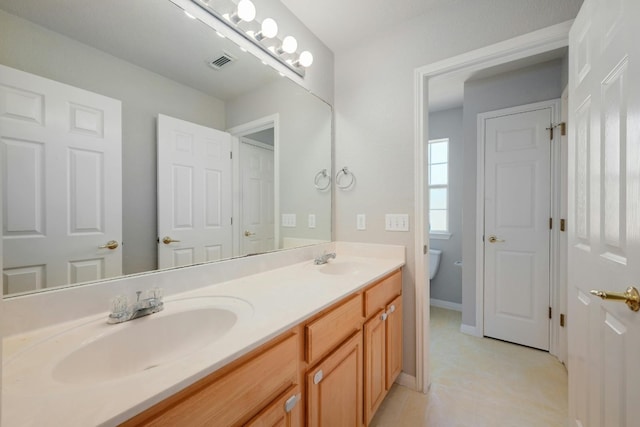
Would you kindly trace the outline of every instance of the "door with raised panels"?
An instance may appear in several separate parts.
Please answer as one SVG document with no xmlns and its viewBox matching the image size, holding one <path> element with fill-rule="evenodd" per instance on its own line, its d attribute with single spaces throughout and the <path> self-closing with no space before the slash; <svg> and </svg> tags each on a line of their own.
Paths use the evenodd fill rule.
<svg viewBox="0 0 640 427">
<path fill-rule="evenodd" d="M 252 254 L 275 250 L 274 191 L 274 152 L 272 147 L 242 137 L 240 141 L 240 147 L 241 201 L 241 220 L 240 229 L 241 255 Z"/>
<path fill-rule="evenodd" d="M 550 287 L 550 233 L 549 220 L 551 212 L 550 179 L 551 145 L 549 127 L 554 116 L 553 106 L 546 103 L 539 103 L 506 110 L 502 110 L 482 116 L 485 142 L 484 249 L 484 335 L 499 339 L 545 350 L 549 349 L 549 320 L 548 316 Z"/>
<path fill-rule="evenodd" d="M 638 406 L 640 399 L 640 311 L 634 311 L 624 303 L 624 292 L 630 285 L 640 289 L 640 49 L 639 2 L 635 0 L 585 0 L 570 32 L 570 52 L 568 210 L 569 221 L 568 264 L 569 413 L 572 426 L 604 426 L 634 427 L 639 425 Z M 629 295 L 630 305 L 633 306 L 633 295 Z"/>
<path fill-rule="evenodd" d="M 0 129 L 3 190 L 3 290 L 5 294 L 21 292 L 118 276 L 122 274 L 122 250 L 121 105 L 120 101 L 15 69 L 0 65 Z"/>
<path fill-rule="evenodd" d="M 228 133 L 163 115 L 158 115 L 158 257 L 159 269 L 227 258 L 232 255 L 231 193 L 231 160 L 230 155 L 231 137 Z"/>
</svg>

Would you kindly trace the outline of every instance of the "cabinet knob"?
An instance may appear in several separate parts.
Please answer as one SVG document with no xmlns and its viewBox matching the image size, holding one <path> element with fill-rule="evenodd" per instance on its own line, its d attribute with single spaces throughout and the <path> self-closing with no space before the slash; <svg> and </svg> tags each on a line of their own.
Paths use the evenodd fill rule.
<svg viewBox="0 0 640 427">
<path fill-rule="evenodd" d="M 323 378 L 323 372 L 324 371 L 320 370 L 314 374 L 313 380 L 314 384 L 317 384 L 321 382 Z"/>
<path fill-rule="evenodd" d="M 389 313 L 391 313 L 395 312 L 396 308 L 394 304 L 392 304 L 389 308 Z"/>
<path fill-rule="evenodd" d="M 382 321 L 386 321 L 388 316 L 389 315 L 385 312 L 386 313 L 382 313 L 381 317 L 380 317 Z"/>
<path fill-rule="evenodd" d="M 301 395 L 297 394 L 292 396 L 285 402 L 284 408 L 286 413 L 290 413 L 294 408 L 300 399 Z"/>
</svg>

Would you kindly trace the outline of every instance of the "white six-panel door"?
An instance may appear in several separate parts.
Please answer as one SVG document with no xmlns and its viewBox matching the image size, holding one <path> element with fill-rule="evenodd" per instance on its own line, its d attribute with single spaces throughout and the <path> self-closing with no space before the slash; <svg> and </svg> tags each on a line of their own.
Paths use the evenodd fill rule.
<svg viewBox="0 0 640 427">
<path fill-rule="evenodd" d="M 0 132 L 2 156 L 4 222 L 3 226 L 4 264 L 3 275 L 4 293 L 17 293 L 66 284 L 97 280 L 122 274 L 121 150 L 122 138 L 120 101 L 4 66 L 0 66 Z M 113 249 L 103 247 L 110 241 L 116 242 Z"/>
<path fill-rule="evenodd" d="M 570 33 L 570 53 L 568 210 L 569 230 L 568 254 L 569 272 L 568 284 L 569 372 L 569 411 L 572 426 L 633 427 L 640 425 L 638 410 L 640 402 L 640 312 L 631 311 L 624 303 L 611 300 L 602 300 L 589 292 L 596 289 L 621 293 L 630 285 L 640 289 L 640 24 L 640 2 L 636 0 L 585 0 Z"/>
<path fill-rule="evenodd" d="M 480 128 L 484 130 L 485 157 L 484 292 L 484 335 L 545 350 L 549 350 L 549 343 L 550 245 L 550 164 L 551 145 L 549 129 L 554 114 L 552 106 L 533 105 L 484 114 L 480 116 Z"/>
<path fill-rule="evenodd" d="M 240 148 L 241 200 L 241 234 L 240 238 L 242 255 L 259 253 L 275 249 L 274 192 L 274 151 L 257 143 L 248 141 L 241 137 Z"/>
<path fill-rule="evenodd" d="M 232 255 L 231 196 L 231 137 L 228 133 L 163 115 L 158 115 L 158 255 L 159 269 L 227 258 Z"/>
</svg>

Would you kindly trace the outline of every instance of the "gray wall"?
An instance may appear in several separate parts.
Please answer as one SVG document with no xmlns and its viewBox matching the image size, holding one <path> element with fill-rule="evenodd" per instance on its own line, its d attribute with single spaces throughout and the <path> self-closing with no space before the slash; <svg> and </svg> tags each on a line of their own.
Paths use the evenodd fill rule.
<svg viewBox="0 0 640 427">
<path fill-rule="evenodd" d="M 404 373 L 415 375 L 415 258 L 422 255 L 414 252 L 413 217 L 414 207 L 414 72 L 416 68 L 574 18 L 583 0 L 475 0 L 460 2 L 444 2 L 424 14 L 394 27 L 382 25 L 376 36 L 364 38 L 359 45 L 335 52 L 335 158 L 337 167 L 348 166 L 358 177 L 357 186 L 350 192 L 336 192 L 336 239 L 346 241 L 397 244 L 407 247 L 407 262 L 403 278 L 404 324 Z M 384 213 L 406 213 L 410 215 L 410 232 L 384 232 Z M 367 231 L 355 230 L 357 213 L 367 213 Z"/>
<path fill-rule="evenodd" d="M 323 169 L 331 170 L 331 107 L 323 101 L 286 79 L 280 79 L 261 89 L 227 102 L 227 129 L 278 113 L 279 117 L 280 164 L 287 167 L 280 167 L 280 213 L 297 213 L 297 227 L 280 227 L 280 238 L 290 237 L 331 241 L 331 191 L 318 191 L 314 186 L 314 179 L 317 172 Z M 308 214 L 316 214 L 316 228 L 308 228 Z"/>
<path fill-rule="evenodd" d="M 0 27 L 2 31 L 2 41 L 0 45 L 0 63 L 24 71 L 48 78 L 122 101 L 123 149 L 123 269 L 125 274 L 157 269 L 156 172 L 156 116 L 160 113 L 219 129 L 224 129 L 226 119 L 224 105 L 222 101 L 107 54 L 103 52 L 4 12 L 0 11 Z"/>
<path fill-rule="evenodd" d="M 451 234 L 451 238 L 447 240 L 430 238 L 429 244 L 431 249 L 439 249 L 443 251 L 438 273 L 430 284 L 430 298 L 455 303 L 462 303 L 462 269 L 453 263 L 462 259 L 462 205 L 464 164 L 463 109 L 459 107 L 429 114 L 429 139 L 449 138 L 449 230 Z"/>
<path fill-rule="evenodd" d="M 463 285 L 462 296 L 463 311 L 462 323 L 471 326 L 476 324 L 476 239 L 479 233 L 476 229 L 477 160 L 478 152 L 477 129 L 477 115 L 480 113 L 543 101 L 560 98 L 562 90 L 562 61 L 560 59 L 479 80 L 466 81 L 464 89 L 464 100 L 463 111 L 465 148 L 464 153 L 464 186 L 463 219 L 464 229 L 462 247 L 463 266 L 462 281 Z"/>
</svg>

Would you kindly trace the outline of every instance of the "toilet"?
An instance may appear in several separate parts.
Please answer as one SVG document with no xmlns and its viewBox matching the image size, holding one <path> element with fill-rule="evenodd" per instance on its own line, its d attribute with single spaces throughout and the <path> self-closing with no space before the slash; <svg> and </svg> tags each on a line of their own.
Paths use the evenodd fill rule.
<svg viewBox="0 0 640 427">
<path fill-rule="evenodd" d="M 441 250 L 433 249 L 429 249 L 429 262 L 430 280 L 433 280 L 438 270 L 441 258 L 442 252 Z"/>
</svg>

